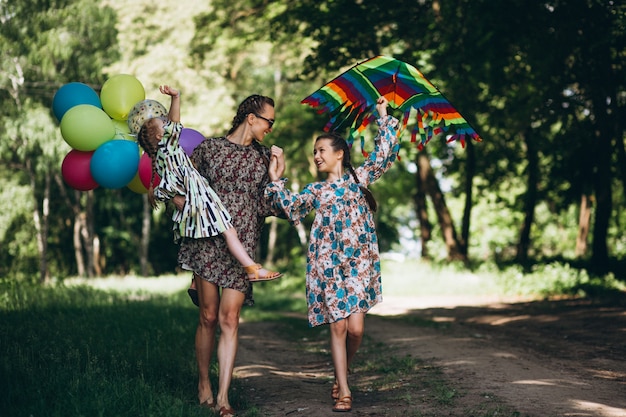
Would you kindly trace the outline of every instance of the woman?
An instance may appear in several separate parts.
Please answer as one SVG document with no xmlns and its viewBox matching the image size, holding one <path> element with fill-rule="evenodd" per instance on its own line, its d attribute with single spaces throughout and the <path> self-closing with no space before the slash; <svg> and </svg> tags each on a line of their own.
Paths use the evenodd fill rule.
<svg viewBox="0 0 626 417">
<path fill-rule="evenodd" d="M 165 201 L 176 195 L 184 195 L 186 202 L 184 210 L 175 210 L 172 219 L 174 223 L 173 228 L 175 241 L 179 242 L 181 237 L 192 238 L 206 238 L 223 234 L 230 252 L 240 263 L 248 275 L 249 279 L 254 282 L 271 280 L 281 277 L 280 273 L 269 271 L 263 268 L 251 258 L 239 239 L 238 234 L 232 224 L 232 218 L 215 192 L 210 186 L 208 180 L 196 170 L 186 152 L 180 144 L 180 138 L 183 126 L 180 120 L 180 91 L 166 84 L 159 87 L 162 93 L 171 96 L 171 104 L 167 118 L 157 117 L 149 119 L 142 124 L 136 139 L 151 160 L 151 178 L 147 196 L 154 209 L 158 208 L 158 201 Z M 157 188 L 153 187 L 154 179 L 157 175 L 161 178 Z M 194 301 L 197 305 L 197 293 Z"/>
<path fill-rule="evenodd" d="M 231 382 L 238 342 L 238 329 L 240 312 L 244 302 L 252 306 L 252 288 L 244 270 L 230 253 L 222 236 L 204 239 L 186 239 L 181 243 L 178 260 L 184 269 L 193 271 L 197 289 L 199 305 L 199 320 L 195 340 L 196 355 L 199 373 L 198 396 L 201 406 L 210 408 L 217 407 L 221 417 L 231 417 L 236 415 L 229 402 L 228 391 Z M 208 138 L 195 149 L 191 158 L 198 171 L 206 178 L 232 216 L 234 226 L 240 233 L 242 243 L 251 257 L 255 254 L 265 217 L 275 214 L 262 193 L 269 180 L 267 168 L 271 158 L 276 158 L 281 174 L 284 170 L 283 150 L 273 145 L 272 150 L 260 145 L 266 135 L 271 132 L 274 121 L 274 101 L 269 97 L 254 95 L 245 99 L 239 106 L 230 130 L 225 137 Z M 215 344 L 217 325 L 221 330 L 217 351 L 219 370 L 219 385 L 216 398 L 214 397 L 209 377 L 210 362 Z M 175 196 L 174 202 L 180 209 L 184 203 L 184 196 Z"/>
</svg>

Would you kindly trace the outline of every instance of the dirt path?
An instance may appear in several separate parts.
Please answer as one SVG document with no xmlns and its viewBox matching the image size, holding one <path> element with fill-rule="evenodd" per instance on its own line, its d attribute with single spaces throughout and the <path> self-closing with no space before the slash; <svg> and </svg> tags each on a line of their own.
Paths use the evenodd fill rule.
<svg viewBox="0 0 626 417">
<path fill-rule="evenodd" d="M 351 378 L 355 396 L 352 416 L 452 416 L 485 415 L 485 410 L 503 410 L 498 414 L 489 415 L 545 417 L 570 416 L 626 417 L 626 310 L 623 303 L 595 303 L 587 301 L 561 301 L 514 303 L 491 303 L 487 300 L 426 300 L 387 298 L 366 318 L 366 345 L 358 358 L 361 363 L 377 360 L 372 349 L 388 351 L 389 355 L 412 358 L 421 361 L 423 369 L 434 368 L 441 371 L 441 376 L 456 393 L 453 400 L 442 406 L 418 388 L 419 376 L 401 378 L 385 385 L 371 385 L 383 376 L 357 371 Z M 235 375 L 239 379 L 249 401 L 260 410 L 260 416 L 331 416 L 330 381 L 332 370 L 327 345 L 327 333 L 308 341 L 305 328 L 297 342 L 272 322 L 258 323 L 242 323 L 240 344 Z M 409 320 L 391 320 L 388 316 L 398 314 L 409 316 Z M 429 327 L 415 324 L 426 320 L 437 325 Z M 372 386 L 386 387 L 373 390 L 366 388 Z M 510 409 L 521 413 L 511 415 Z"/>
</svg>

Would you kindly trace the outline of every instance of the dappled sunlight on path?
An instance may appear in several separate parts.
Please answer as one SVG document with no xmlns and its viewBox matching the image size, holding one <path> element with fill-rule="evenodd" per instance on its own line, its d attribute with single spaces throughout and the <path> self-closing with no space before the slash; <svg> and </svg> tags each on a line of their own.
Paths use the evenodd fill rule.
<svg viewBox="0 0 626 417">
<path fill-rule="evenodd" d="M 386 296 L 384 303 L 374 308 L 366 323 L 366 334 L 386 341 L 389 346 L 403 349 L 409 355 L 433 361 L 464 392 L 463 401 L 489 396 L 500 398 L 521 412 L 534 417 L 571 416 L 626 417 L 626 343 L 626 318 L 623 306 L 598 304 L 585 300 L 572 300 L 505 303 L 501 298 L 487 303 L 484 298 L 468 297 L 464 300 L 458 297 L 418 299 L 412 300 Z M 409 331 L 405 323 L 416 323 Z"/>
</svg>

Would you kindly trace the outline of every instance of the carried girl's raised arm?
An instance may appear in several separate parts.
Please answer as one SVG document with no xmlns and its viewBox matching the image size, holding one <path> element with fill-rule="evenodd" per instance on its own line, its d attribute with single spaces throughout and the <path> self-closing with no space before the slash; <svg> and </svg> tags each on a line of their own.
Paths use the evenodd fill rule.
<svg viewBox="0 0 626 417">
<path fill-rule="evenodd" d="M 171 97 L 171 102 L 169 111 L 168 115 L 168 119 L 176 123 L 180 122 L 180 91 L 167 85 L 163 85 L 159 87 L 160 93 L 168 95 Z"/>
</svg>

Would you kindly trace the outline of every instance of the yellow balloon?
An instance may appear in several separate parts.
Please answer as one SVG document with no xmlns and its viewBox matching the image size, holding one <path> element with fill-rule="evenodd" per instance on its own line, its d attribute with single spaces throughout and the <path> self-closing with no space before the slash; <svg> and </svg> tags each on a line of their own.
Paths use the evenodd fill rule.
<svg viewBox="0 0 626 417">
<path fill-rule="evenodd" d="M 116 120 L 126 120 L 129 113 L 135 104 L 145 99 L 145 89 L 139 80 L 132 75 L 124 74 L 119 74 L 110 78 L 103 84 L 100 95 L 100 99 L 104 110 L 110 117 Z"/>
<path fill-rule="evenodd" d="M 140 194 L 144 194 L 148 192 L 148 191 L 141 181 L 138 172 L 135 176 L 127 186 L 130 190 L 136 193 Z"/>
</svg>

